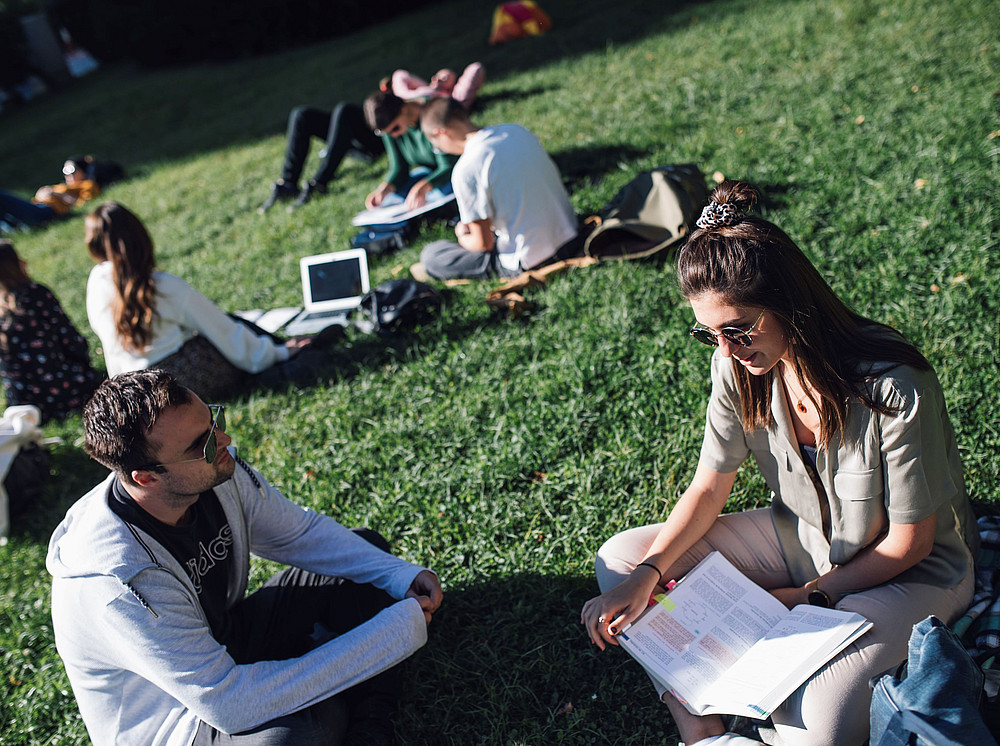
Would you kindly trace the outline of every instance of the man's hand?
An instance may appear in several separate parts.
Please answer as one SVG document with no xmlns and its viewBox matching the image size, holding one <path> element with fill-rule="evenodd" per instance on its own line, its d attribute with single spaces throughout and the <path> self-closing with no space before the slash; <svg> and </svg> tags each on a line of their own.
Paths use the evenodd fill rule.
<svg viewBox="0 0 1000 746">
<path fill-rule="evenodd" d="M 459 245 L 466 250 L 477 252 L 485 252 L 494 249 L 496 239 L 491 220 L 478 220 L 467 223 L 463 222 L 456 224 L 455 231 Z"/>
<path fill-rule="evenodd" d="M 390 184 L 383 182 L 370 194 L 366 198 L 365 204 L 367 208 L 371 209 L 380 206 L 385 198 L 390 194 L 394 192 L 395 188 Z"/>
<path fill-rule="evenodd" d="M 424 613 L 426 624 L 430 624 L 433 613 L 437 611 L 443 599 L 443 593 L 437 577 L 434 573 L 428 570 L 423 570 L 413 580 L 405 596 L 407 598 L 413 598 L 417 599 Z"/>
<path fill-rule="evenodd" d="M 407 195 L 405 203 L 408 210 L 412 210 L 423 206 L 426 202 L 426 196 L 432 188 L 431 183 L 424 178 L 414 183 Z"/>
</svg>

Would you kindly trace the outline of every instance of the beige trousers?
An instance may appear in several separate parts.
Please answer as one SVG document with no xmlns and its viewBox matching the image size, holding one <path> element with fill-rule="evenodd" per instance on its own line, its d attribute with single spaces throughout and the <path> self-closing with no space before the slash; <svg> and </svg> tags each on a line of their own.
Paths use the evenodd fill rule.
<svg viewBox="0 0 1000 746">
<path fill-rule="evenodd" d="M 773 713 L 774 737 L 768 741 L 781 746 L 858 746 L 868 739 L 871 690 L 868 681 L 907 658 L 907 644 L 912 626 L 932 614 L 949 624 L 955 621 L 971 602 L 974 583 L 971 555 L 968 572 L 960 584 L 952 589 L 914 583 L 889 583 L 843 597 L 836 608 L 856 612 L 873 621 L 873 628 L 819 670 Z M 680 578 L 710 552 L 717 549 L 752 580 L 767 590 L 792 585 L 768 508 L 746 512 L 721 515 L 701 540 L 664 574 L 664 580 Z M 602 593 L 620 583 L 640 562 L 660 530 L 662 523 L 627 530 L 612 537 L 599 550 L 596 562 L 597 579 Z"/>
</svg>

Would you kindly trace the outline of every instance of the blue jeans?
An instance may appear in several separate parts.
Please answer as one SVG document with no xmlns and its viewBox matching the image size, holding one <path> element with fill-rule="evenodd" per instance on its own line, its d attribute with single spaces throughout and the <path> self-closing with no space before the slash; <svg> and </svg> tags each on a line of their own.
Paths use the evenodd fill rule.
<svg viewBox="0 0 1000 746">
<path fill-rule="evenodd" d="M 36 227 L 47 223 L 56 217 L 56 213 L 49 207 L 31 202 L 4 191 L 0 191 L 0 220 L 14 228 L 23 227 Z"/>
<path fill-rule="evenodd" d="M 527 270 L 537 269 L 556 261 L 583 255 L 583 240 L 585 236 L 581 233 L 561 246 L 547 259 L 532 267 L 520 267 L 516 269 L 509 269 L 499 262 L 499 254 L 495 249 L 485 252 L 470 251 L 454 242 L 446 240 L 435 241 L 425 246 L 421 254 L 420 261 L 429 275 L 440 280 L 455 278 L 480 279 L 505 278 L 515 277 Z"/>
<path fill-rule="evenodd" d="M 905 746 L 914 742 L 919 746 L 959 746 L 995 743 L 979 713 L 979 699 L 982 693 L 984 676 L 979 667 L 966 651 L 957 636 L 936 617 L 929 616 L 914 626 L 909 640 L 907 672 L 902 681 L 887 673 L 875 682 L 870 714 L 871 722 L 871 743 L 877 746 Z"/>
<path fill-rule="evenodd" d="M 522 270 L 509 270 L 499 262 L 499 256 L 496 250 L 481 252 L 467 250 L 455 242 L 444 240 L 439 240 L 426 245 L 421 253 L 420 261 L 429 275 L 437 279 L 465 278 L 476 279 L 507 278 L 517 276 Z"/>
</svg>

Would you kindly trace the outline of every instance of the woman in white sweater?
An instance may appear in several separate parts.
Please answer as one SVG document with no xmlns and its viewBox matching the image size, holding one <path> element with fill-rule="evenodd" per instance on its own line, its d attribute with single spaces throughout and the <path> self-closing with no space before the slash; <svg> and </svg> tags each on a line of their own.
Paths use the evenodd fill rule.
<svg viewBox="0 0 1000 746">
<path fill-rule="evenodd" d="M 139 218 L 123 206 L 108 201 L 86 217 L 86 242 L 91 256 L 97 263 L 89 275 L 86 300 L 89 323 L 101 341 L 109 377 L 123 372 L 156 367 L 172 373 L 182 384 L 208 400 L 230 397 L 263 373 L 269 383 L 295 377 L 287 362 L 309 343 L 300 339 L 281 341 L 229 316 L 182 279 L 155 269 L 153 242 Z"/>
</svg>

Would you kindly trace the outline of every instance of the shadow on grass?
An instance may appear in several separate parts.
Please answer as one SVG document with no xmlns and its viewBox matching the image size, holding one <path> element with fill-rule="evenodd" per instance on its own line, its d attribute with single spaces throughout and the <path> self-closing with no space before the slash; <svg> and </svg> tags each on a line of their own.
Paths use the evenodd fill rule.
<svg viewBox="0 0 1000 746">
<path fill-rule="evenodd" d="M 608 173 L 622 169 L 635 171 L 634 167 L 628 165 L 628 162 L 647 155 L 648 151 L 628 145 L 597 145 L 571 148 L 550 153 L 557 166 L 570 192 L 584 184 L 595 184 L 601 181 Z"/>
<path fill-rule="evenodd" d="M 106 469 L 92 460 L 82 449 L 71 443 L 60 443 L 49 446 L 50 460 L 50 475 L 41 503 L 30 507 L 26 511 L 12 519 L 12 535 L 22 534 L 33 542 L 43 545 L 47 543 L 52 532 L 65 515 L 70 506 L 102 480 L 108 473 Z"/>
<path fill-rule="evenodd" d="M 677 735 L 673 724 L 638 665 L 619 648 L 601 652 L 591 644 L 578 620 L 582 604 L 598 592 L 593 578 L 520 573 L 506 577 L 485 579 L 456 590 L 445 589 L 445 600 L 430 628 L 428 645 L 405 664 L 406 691 L 399 727 L 402 743 L 468 744 L 549 743 L 607 743 L 624 744 L 663 743 Z"/>
<path fill-rule="evenodd" d="M 484 303 L 479 315 L 459 323 L 449 323 L 439 317 L 410 329 L 380 334 L 364 332 L 356 329 L 346 332 L 344 337 L 322 353 L 322 357 L 310 374 L 305 374 L 294 383 L 297 388 L 309 388 L 330 380 L 349 380 L 367 371 L 377 370 L 389 364 L 402 361 L 411 361 L 422 356 L 428 350 L 439 345 L 442 340 L 455 341 L 483 332 L 487 328 L 518 319 L 508 319 L 505 312 L 489 308 Z M 454 296 L 450 288 L 438 288 L 445 304 Z M 482 287 L 483 297 L 496 284 L 483 282 Z M 267 385 L 242 393 L 247 395 L 268 390 Z M 271 390 L 281 390 L 285 385 L 275 385 Z"/>
<path fill-rule="evenodd" d="M 247 145 L 282 132 L 289 110 L 300 104 L 332 109 L 339 100 L 359 103 L 393 67 L 403 67 L 425 76 L 445 63 L 453 65 L 479 59 L 487 68 L 487 91 L 476 109 L 503 99 L 521 100 L 551 92 L 542 86 L 518 92 L 505 87 L 490 95 L 489 89 L 511 75 L 661 33 L 679 33 L 690 24 L 691 6 L 699 0 L 661 5 L 629 0 L 612 8 L 595 0 L 549 0 L 542 5 L 554 22 L 549 33 L 492 47 L 487 45 L 491 6 L 478 7 L 471 19 L 468 4 L 455 1 L 432 4 L 347 36 L 277 54 L 150 71 L 125 62 L 111 65 L 28 107 L 5 114 L 6 124 L 14 127 L 10 147 L 0 147 L 7 177 L 4 187 L 28 193 L 49 180 L 69 149 L 91 152 L 123 162 L 132 176 L 159 163 Z M 332 88 L 330 75 L 317 72 L 338 71 Z M 67 129 L 72 132 L 72 148 L 65 137 Z"/>
<path fill-rule="evenodd" d="M 491 105 L 505 101 L 523 101 L 536 96 L 546 94 L 556 89 L 553 88 L 536 87 L 521 90 L 512 88 L 496 91 L 478 96 L 472 108 L 473 117 L 484 109 Z"/>
</svg>

